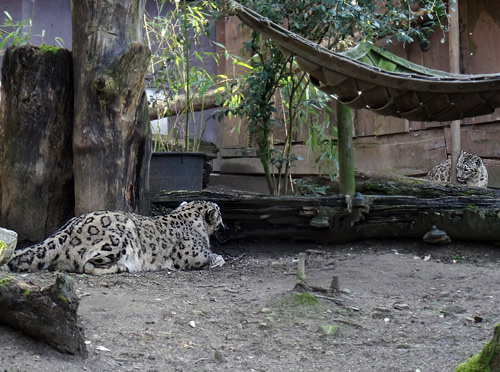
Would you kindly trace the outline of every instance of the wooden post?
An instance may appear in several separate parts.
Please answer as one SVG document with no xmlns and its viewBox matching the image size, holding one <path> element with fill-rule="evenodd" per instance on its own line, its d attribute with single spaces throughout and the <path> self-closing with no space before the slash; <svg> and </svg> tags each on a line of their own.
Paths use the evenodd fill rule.
<svg viewBox="0 0 500 372">
<path fill-rule="evenodd" d="M 352 114 L 352 110 L 346 106 L 338 102 L 337 103 L 337 115 L 338 137 L 339 170 L 340 193 L 353 196 L 355 192 L 354 158 L 353 155 L 353 135 Z"/>
<path fill-rule="evenodd" d="M 149 165 L 151 154 L 151 133 L 144 80 L 150 53 L 149 49 L 143 44 L 143 19 L 145 0 L 72 0 L 73 54 L 75 89 L 74 133 L 73 140 L 75 187 L 75 214 L 81 214 L 89 211 L 107 209 L 147 213 L 149 209 Z"/>
<path fill-rule="evenodd" d="M 18 239 L 21 245 L 27 245 L 42 240 L 52 233 L 73 215 L 74 199 L 72 160 L 73 88 L 71 53 L 65 49 L 46 47 L 23 46 L 8 48 L 3 59 L 2 72 L 0 127 L 0 225 L 16 231 L 19 235 Z"/>
<path fill-rule="evenodd" d="M 448 19 L 449 25 L 449 56 L 450 72 L 460 74 L 460 51 L 459 49 L 460 45 L 459 22 L 459 5 L 457 0 L 455 7 L 455 11 L 450 10 L 450 18 Z M 457 182 L 456 173 L 456 166 L 461 150 L 461 120 L 455 120 L 450 123 L 451 143 L 451 182 Z"/>
</svg>

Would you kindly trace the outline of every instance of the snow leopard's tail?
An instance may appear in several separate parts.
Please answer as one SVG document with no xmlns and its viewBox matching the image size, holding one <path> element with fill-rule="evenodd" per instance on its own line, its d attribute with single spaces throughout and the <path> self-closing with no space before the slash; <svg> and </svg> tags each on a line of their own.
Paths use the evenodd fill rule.
<svg viewBox="0 0 500 372">
<path fill-rule="evenodd" d="M 24 271 L 31 271 L 51 269 L 58 260 L 62 252 L 62 248 L 68 237 L 67 234 L 61 232 L 71 224 L 74 223 L 77 218 L 71 219 L 55 233 L 40 243 L 28 247 L 15 250 L 13 255 L 7 265 L 11 271 L 21 272 Z"/>
</svg>

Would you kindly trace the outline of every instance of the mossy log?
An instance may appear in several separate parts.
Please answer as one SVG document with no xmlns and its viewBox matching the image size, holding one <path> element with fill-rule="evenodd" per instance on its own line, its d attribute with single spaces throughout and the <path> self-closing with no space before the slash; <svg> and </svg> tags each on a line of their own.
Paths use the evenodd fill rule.
<svg viewBox="0 0 500 372">
<path fill-rule="evenodd" d="M 355 176 L 356 186 L 356 191 L 366 194 L 373 195 L 385 195 L 390 196 L 401 195 L 428 198 L 435 198 L 451 196 L 484 196 L 500 198 L 500 190 L 488 188 L 471 187 L 455 183 L 447 183 L 430 181 L 422 178 L 399 176 L 394 175 L 392 176 L 377 174 L 378 173 L 357 172 Z M 338 194 L 340 190 L 339 182 L 330 180 L 324 177 L 310 177 L 308 180 L 310 184 L 325 187 L 328 195 Z"/>
<path fill-rule="evenodd" d="M 54 284 L 43 289 L 33 284 L 24 281 L 15 276 L 9 275 L 0 276 L 0 322 L 15 329 L 21 330 L 25 334 L 47 343 L 59 351 L 66 353 L 79 355 L 87 358 L 87 350 L 85 344 L 85 339 L 82 327 L 78 324 L 77 313 L 79 302 L 73 287 L 73 280 L 68 276 L 63 274 L 58 276 Z"/>
<path fill-rule="evenodd" d="M 39 241 L 52 233 L 73 215 L 74 199 L 72 157 L 73 103 L 73 83 L 71 53 L 67 49 L 27 46 L 8 48 L 3 58 L 2 73 L 0 127 L 0 225 L 18 232 L 20 244 L 24 245 Z"/>
<path fill-rule="evenodd" d="M 482 350 L 476 355 L 470 358 L 465 362 L 459 365 L 455 370 L 455 372 L 482 372 L 489 371 L 491 372 L 500 371 L 500 324 L 497 324 L 494 329 L 493 339 L 486 343 Z"/>
<path fill-rule="evenodd" d="M 73 145 L 75 188 L 75 214 L 79 215 L 91 211 L 106 209 L 147 213 L 149 206 L 149 165 L 151 154 L 151 132 L 145 86 L 145 76 L 151 51 L 143 42 L 143 19 L 145 0 L 80 1 L 72 0 L 73 59 L 75 86 L 75 108 Z"/>
<path fill-rule="evenodd" d="M 500 213 L 500 198 L 481 196 L 447 196 L 436 198 L 419 198 L 412 196 L 356 195 L 352 199 L 343 195 L 318 196 L 272 196 L 224 191 L 224 192 L 203 191 L 201 192 L 175 192 L 156 196 L 153 201 L 155 208 L 175 208 L 181 201 L 197 199 L 211 200 L 219 204 L 227 228 L 217 233 L 220 240 L 251 238 L 270 238 L 304 240 L 322 243 L 339 243 L 374 238 L 422 238 L 434 225 L 445 231 L 452 240 L 500 241 L 500 231 L 498 224 Z"/>
</svg>

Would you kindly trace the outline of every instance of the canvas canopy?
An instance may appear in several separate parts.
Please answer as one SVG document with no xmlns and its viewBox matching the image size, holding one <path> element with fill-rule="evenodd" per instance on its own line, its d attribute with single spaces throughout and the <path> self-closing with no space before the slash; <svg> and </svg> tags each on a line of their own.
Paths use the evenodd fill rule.
<svg viewBox="0 0 500 372">
<path fill-rule="evenodd" d="M 236 2 L 229 0 L 228 4 L 229 12 L 237 16 L 248 26 L 273 40 L 286 56 L 294 55 L 300 68 L 309 74 L 312 82 L 323 92 L 333 95 L 342 103 L 354 109 L 367 109 L 381 115 L 391 116 L 420 121 L 448 121 L 489 114 L 500 106 L 500 75 L 494 74 L 468 75 L 454 74 L 427 68 L 407 61 L 371 44 L 361 44 L 349 52 L 343 53 L 333 52 L 285 29 Z"/>
</svg>

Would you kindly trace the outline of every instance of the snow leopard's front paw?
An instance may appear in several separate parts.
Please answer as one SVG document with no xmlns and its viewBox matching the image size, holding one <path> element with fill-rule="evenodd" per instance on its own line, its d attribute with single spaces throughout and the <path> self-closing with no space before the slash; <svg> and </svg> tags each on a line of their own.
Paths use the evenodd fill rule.
<svg viewBox="0 0 500 372">
<path fill-rule="evenodd" d="M 221 255 L 216 254 L 212 254 L 211 253 L 209 266 L 212 270 L 212 268 L 221 267 L 225 264 L 225 261 Z"/>
</svg>

